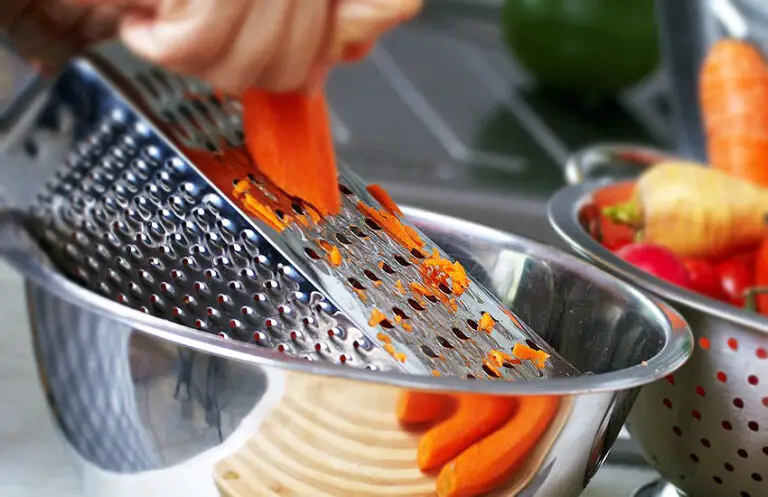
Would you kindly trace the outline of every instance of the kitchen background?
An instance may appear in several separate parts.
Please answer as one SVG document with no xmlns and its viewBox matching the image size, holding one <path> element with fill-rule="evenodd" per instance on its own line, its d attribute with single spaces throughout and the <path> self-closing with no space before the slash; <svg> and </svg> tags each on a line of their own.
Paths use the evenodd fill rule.
<svg viewBox="0 0 768 497">
<path fill-rule="evenodd" d="M 333 110 L 334 129 L 339 155 L 369 181 L 383 184 L 398 201 L 474 220 L 545 242 L 562 245 L 546 221 L 545 208 L 549 196 L 564 184 L 562 166 L 569 155 L 580 147 L 600 141 L 636 142 L 673 149 L 678 144 L 670 110 L 670 92 L 678 90 L 657 69 L 656 21 L 651 0 L 574 2 L 586 7 L 581 18 L 568 18 L 567 1 L 543 1 L 554 17 L 542 22 L 539 13 L 519 8 L 501 21 L 498 0 L 429 1 L 421 18 L 386 37 L 367 61 L 335 71 L 328 90 Z M 34 367 L 21 280 L 4 265 L 0 265 L 2 323 L 0 329 L 0 493 L 4 496 L 81 495 L 77 478 L 52 427 Z M 41 85 L 25 65 L 8 53 L 0 53 L 0 145 L 6 153 L 4 167 L 23 167 L 51 143 L 44 139 L 19 143 L 8 128 L 20 109 L 34 105 Z M 655 477 L 625 436 L 618 442 L 607 465 L 596 477 L 585 496 L 626 497 Z M 595 28 L 588 37 L 578 35 L 578 23 L 589 23 Z M 178 444 L 195 444 L 195 433 L 184 433 Z M 504 34 L 513 34 L 514 57 L 504 42 Z"/>
</svg>

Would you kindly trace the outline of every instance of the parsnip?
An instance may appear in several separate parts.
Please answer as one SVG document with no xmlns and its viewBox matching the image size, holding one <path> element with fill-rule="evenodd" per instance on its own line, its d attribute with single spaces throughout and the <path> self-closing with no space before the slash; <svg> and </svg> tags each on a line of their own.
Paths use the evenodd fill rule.
<svg viewBox="0 0 768 497">
<path fill-rule="evenodd" d="M 636 183 L 633 199 L 630 203 L 607 209 L 605 214 L 620 221 L 631 221 L 642 229 L 642 241 L 665 246 L 681 257 L 716 258 L 728 255 L 740 249 L 756 246 L 761 240 L 764 232 L 765 217 L 768 212 L 768 191 L 748 182 L 694 162 L 665 162 L 654 166 L 639 177 Z"/>
</svg>

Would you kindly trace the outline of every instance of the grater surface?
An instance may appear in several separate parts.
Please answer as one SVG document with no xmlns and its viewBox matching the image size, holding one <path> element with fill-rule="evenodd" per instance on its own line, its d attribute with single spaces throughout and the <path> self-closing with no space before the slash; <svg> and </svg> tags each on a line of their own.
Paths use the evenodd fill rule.
<svg viewBox="0 0 768 497">
<path fill-rule="evenodd" d="M 106 60 L 120 60 L 119 70 L 99 58 L 75 63 L 59 83 L 68 85 L 78 103 L 91 109 L 92 121 L 81 127 L 78 144 L 58 175 L 34 205 L 31 228 L 61 268 L 93 290 L 142 311 L 223 336 L 298 357 L 373 369 L 399 369 L 410 373 L 513 380 L 578 374 L 482 286 L 472 281 L 463 293 L 444 283 L 437 292 L 420 292 L 411 282 L 422 284 L 425 260 L 443 251 L 421 234 L 424 245 L 410 250 L 392 237 L 366 206 L 384 210 L 350 169 L 339 164 L 343 205 L 341 214 L 318 220 L 310 207 L 275 190 L 253 167 L 243 150 L 243 136 L 238 103 L 214 93 L 204 84 L 172 75 L 134 59 L 115 45 L 103 51 Z M 519 341 L 552 354 L 543 370 L 509 355 Z M 269 208 L 260 216 L 232 191 L 242 180 Z M 487 332 L 478 325 L 486 312 L 496 324 Z"/>
</svg>

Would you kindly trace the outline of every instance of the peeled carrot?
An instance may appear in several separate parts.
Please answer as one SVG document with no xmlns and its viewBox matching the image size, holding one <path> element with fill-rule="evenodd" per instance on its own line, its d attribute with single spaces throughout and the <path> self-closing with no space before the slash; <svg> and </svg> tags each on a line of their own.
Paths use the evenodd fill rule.
<svg viewBox="0 0 768 497">
<path fill-rule="evenodd" d="M 401 424 L 408 425 L 428 423 L 434 422 L 446 415 L 452 405 L 451 398 L 444 394 L 440 394 L 417 391 L 403 391 L 398 399 L 397 410 L 397 414 L 398 420 Z"/>
<path fill-rule="evenodd" d="M 470 447 L 448 464 L 440 471 L 437 482 L 437 492 L 439 497 L 473 497 L 485 494 L 498 488 L 519 470 L 548 429 L 559 409 L 559 398 L 550 396 L 523 397 L 517 397 L 519 405 L 513 416 L 499 429 Z"/>
<path fill-rule="evenodd" d="M 764 217 L 768 211 L 768 191 L 743 180 L 731 176 L 721 171 L 690 162 L 665 162 L 652 167 L 639 177 L 636 183 L 633 198 L 630 202 L 605 209 L 606 214 L 613 219 L 633 226 L 641 230 L 641 238 L 643 242 L 662 245 L 681 257 L 712 259 L 728 256 L 736 251 L 756 246 L 762 238 Z"/>
<path fill-rule="evenodd" d="M 372 184 L 367 186 L 367 191 L 388 211 L 392 214 L 401 217 L 404 215 L 398 206 L 390 196 L 388 192 L 378 184 Z"/>
<path fill-rule="evenodd" d="M 701 110 L 706 132 L 709 161 L 713 167 L 761 186 L 768 187 L 768 91 L 768 68 L 759 50 L 746 41 L 731 39 L 724 39 L 717 42 L 708 53 L 701 68 L 699 85 Z"/>
<path fill-rule="evenodd" d="M 241 98 L 243 109 L 243 122 L 247 147 L 259 170 L 281 190 L 310 204 L 323 215 L 336 215 L 341 209 L 341 194 L 338 187 L 337 173 L 329 116 L 324 94 L 319 92 L 308 95 L 302 94 L 273 94 L 253 88 L 246 91 Z"/>
<path fill-rule="evenodd" d="M 516 398 L 509 397 L 487 396 L 469 394 L 460 396 L 457 409 L 452 415 L 426 432 L 421 438 L 417 451 L 417 460 L 419 468 L 423 471 L 429 471 L 439 467 L 450 461 L 480 439 L 502 426 L 514 412 L 517 405 Z"/>
</svg>

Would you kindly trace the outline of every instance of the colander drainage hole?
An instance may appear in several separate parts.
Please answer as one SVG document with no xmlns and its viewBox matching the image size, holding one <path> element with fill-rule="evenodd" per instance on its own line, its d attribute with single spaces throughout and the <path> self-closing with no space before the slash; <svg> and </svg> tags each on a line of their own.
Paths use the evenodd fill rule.
<svg viewBox="0 0 768 497">
<path fill-rule="evenodd" d="M 694 453 L 690 453 L 689 456 L 692 462 L 693 461 L 695 463 L 699 463 L 699 457 Z"/>
<path fill-rule="evenodd" d="M 729 463 L 725 463 L 724 465 L 724 469 L 729 472 L 733 472 L 734 471 L 734 467 L 733 465 Z"/>
<path fill-rule="evenodd" d="M 670 399 L 666 398 L 664 398 L 662 404 L 669 409 L 670 409 L 674 406 L 673 405 Z"/>
<path fill-rule="evenodd" d="M 702 438 L 700 441 L 703 447 L 704 446 L 705 448 L 709 448 L 711 447 L 711 443 L 710 442 L 707 438 Z"/>
<path fill-rule="evenodd" d="M 718 476 L 713 476 L 713 481 L 717 484 L 722 484 L 723 482 L 723 480 Z"/>
<path fill-rule="evenodd" d="M 746 450 L 742 449 L 738 449 L 737 452 L 738 456 L 745 459 L 748 458 L 748 454 Z"/>
<path fill-rule="evenodd" d="M 735 398 L 733 401 L 733 405 L 738 408 L 740 409 L 744 407 L 744 403 L 742 399 L 740 398 Z"/>
<path fill-rule="evenodd" d="M 674 434 L 678 436 L 682 436 L 682 431 L 680 427 L 678 426 L 673 426 L 672 430 Z"/>
<path fill-rule="evenodd" d="M 727 431 L 732 431 L 733 428 L 731 423 L 728 421 L 722 421 L 721 425 L 723 429 L 724 429 Z"/>
</svg>

